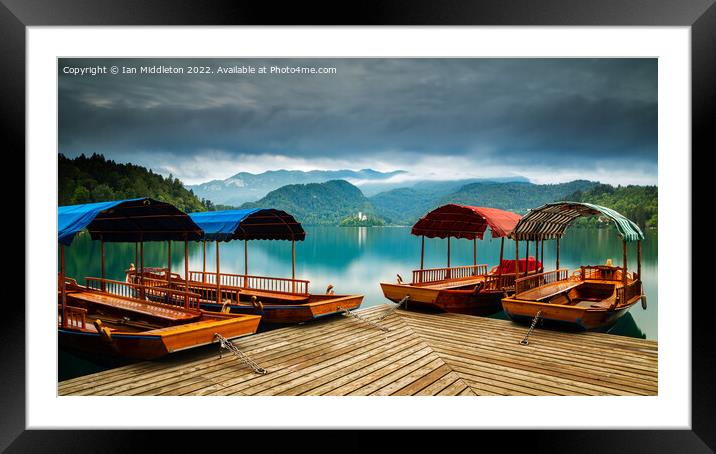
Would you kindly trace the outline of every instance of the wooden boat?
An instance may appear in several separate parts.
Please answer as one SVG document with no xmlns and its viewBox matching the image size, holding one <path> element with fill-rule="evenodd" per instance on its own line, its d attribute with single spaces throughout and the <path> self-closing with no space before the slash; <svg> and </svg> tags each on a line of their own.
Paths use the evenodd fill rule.
<svg viewBox="0 0 716 454">
<path fill-rule="evenodd" d="M 95 353 L 108 354 L 137 359 L 154 359 L 173 352 L 217 342 L 216 334 L 228 339 L 255 333 L 261 316 L 218 313 L 203 311 L 199 305 L 199 295 L 184 289 L 170 289 L 151 282 L 131 283 L 104 279 L 104 242 L 138 242 L 143 253 L 143 242 L 170 239 L 187 241 L 201 238 L 202 231 L 186 214 L 169 204 L 146 198 L 90 204 L 59 207 L 58 217 L 61 264 L 58 286 L 58 332 L 60 346 Z M 102 242 L 101 278 L 86 278 L 84 286 L 65 276 L 64 248 L 70 245 L 76 233 L 87 228 L 92 238 Z M 189 256 L 185 248 L 185 259 Z"/>
<path fill-rule="evenodd" d="M 259 208 L 256 209 L 215 211 L 189 214 L 203 232 L 204 248 L 203 267 L 202 271 L 188 271 L 189 283 L 168 268 L 148 268 L 143 272 L 144 279 L 170 283 L 173 288 L 185 288 L 200 295 L 201 309 L 244 314 L 261 314 L 263 324 L 276 324 L 299 323 L 357 308 L 361 305 L 364 295 L 336 295 L 331 285 L 323 294 L 309 293 L 309 281 L 295 278 L 295 242 L 304 240 L 306 234 L 301 225 L 289 214 L 282 210 Z M 292 244 L 292 278 L 285 278 L 249 275 L 248 270 L 248 240 L 290 240 Z M 220 273 L 220 241 L 244 240 L 244 274 Z M 216 245 L 216 272 L 206 271 L 206 241 L 214 241 Z M 128 279 L 137 283 L 138 271 L 128 271 Z"/>
<path fill-rule="evenodd" d="M 516 274 L 516 264 L 532 273 L 538 272 L 542 264 L 533 257 L 513 261 L 503 259 L 504 239 L 511 231 L 520 219 L 520 215 L 499 209 L 451 204 L 447 204 L 429 212 L 414 225 L 411 231 L 412 235 L 421 236 L 421 250 L 420 269 L 412 270 L 412 279 L 410 283 L 404 283 L 399 275 L 397 283 L 380 283 L 381 287 L 386 298 L 394 302 L 400 302 L 407 297 L 408 308 L 478 315 L 489 315 L 501 311 L 500 299 L 513 289 Z M 477 239 L 482 239 L 489 226 L 492 238 L 501 238 L 500 264 L 488 270 L 487 264 L 477 264 Z M 447 267 L 424 269 L 425 237 L 447 239 Z M 450 238 L 465 238 L 473 241 L 473 265 L 450 267 Z"/>
<path fill-rule="evenodd" d="M 518 247 L 521 240 L 539 240 L 556 239 L 557 251 L 556 270 L 516 279 L 514 295 L 502 299 L 502 305 L 507 315 L 514 321 L 528 323 L 542 319 L 545 324 L 568 329 L 585 330 L 609 330 L 639 299 L 646 310 L 646 300 L 643 292 L 641 278 L 641 241 L 645 237 L 637 225 L 617 212 L 608 208 L 592 204 L 572 202 L 558 202 L 545 205 L 531 211 L 521 219 L 511 234 Z M 597 215 L 608 219 L 614 223 L 623 241 L 623 261 L 621 267 L 609 264 L 581 266 L 571 273 L 566 269 L 561 269 L 559 263 L 559 240 L 573 220 L 580 217 Z M 637 272 L 629 272 L 627 268 L 627 246 L 628 242 L 637 242 Z"/>
</svg>

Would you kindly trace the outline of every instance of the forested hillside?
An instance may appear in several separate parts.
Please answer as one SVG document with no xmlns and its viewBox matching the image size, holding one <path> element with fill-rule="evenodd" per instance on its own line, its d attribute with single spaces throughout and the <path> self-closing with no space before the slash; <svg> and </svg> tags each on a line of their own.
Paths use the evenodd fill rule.
<svg viewBox="0 0 716 454">
<path fill-rule="evenodd" d="M 59 206 L 141 197 L 149 197 L 172 204 L 185 212 L 206 211 L 212 203 L 200 200 L 189 190 L 185 188 L 180 180 L 172 177 L 164 177 L 140 166 L 129 164 L 123 164 L 108 160 L 102 154 L 94 154 L 89 157 L 83 155 L 70 159 L 59 153 L 58 158 L 58 202 Z"/>
<path fill-rule="evenodd" d="M 376 209 L 376 213 L 381 217 L 394 224 L 413 224 L 417 219 L 428 211 L 444 204 L 451 203 L 499 208 L 522 214 L 526 213 L 528 209 L 557 200 L 578 190 L 590 188 L 598 184 L 584 180 L 577 180 L 567 183 L 539 185 L 526 182 L 482 182 L 467 184 L 447 194 L 438 192 L 431 189 L 411 188 L 402 188 L 378 194 L 370 199 Z"/>
<path fill-rule="evenodd" d="M 658 186 L 613 186 L 605 184 L 600 184 L 591 188 L 577 191 L 563 198 L 563 200 L 592 203 L 613 209 L 635 222 L 642 228 L 657 228 L 658 220 Z"/>
<path fill-rule="evenodd" d="M 343 180 L 335 180 L 322 183 L 300 184 L 284 186 L 271 192 L 256 202 L 242 204 L 241 208 L 268 207 L 285 210 L 293 215 L 300 222 L 310 225 L 324 224 L 339 225 L 341 221 L 360 212 L 369 215 L 375 215 L 374 210 L 369 201 L 357 187 Z"/>
</svg>

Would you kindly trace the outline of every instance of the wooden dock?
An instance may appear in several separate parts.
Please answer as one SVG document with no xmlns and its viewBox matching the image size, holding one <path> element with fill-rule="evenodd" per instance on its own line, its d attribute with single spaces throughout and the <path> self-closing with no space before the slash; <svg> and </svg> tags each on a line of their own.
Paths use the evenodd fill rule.
<svg viewBox="0 0 716 454">
<path fill-rule="evenodd" d="M 656 395 L 658 391 L 657 370 L 658 342 L 598 333 L 566 333 L 537 329 L 532 333 L 528 347 L 519 344 L 527 328 L 509 321 L 455 314 L 426 314 L 398 310 L 378 324 L 390 330 L 385 332 L 366 322 L 345 316 L 330 317 L 317 321 L 261 333 L 236 340 L 233 344 L 270 373 L 263 375 L 255 373 L 236 357 L 225 350 L 221 357 L 216 346 L 176 354 L 160 360 L 144 362 L 59 382 L 58 395 L 455 395 L 464 396 L 487 395 Z M 357 311 L 360 316 L 375 321 L 389 308 L 386 304 Z"/>
</svg>

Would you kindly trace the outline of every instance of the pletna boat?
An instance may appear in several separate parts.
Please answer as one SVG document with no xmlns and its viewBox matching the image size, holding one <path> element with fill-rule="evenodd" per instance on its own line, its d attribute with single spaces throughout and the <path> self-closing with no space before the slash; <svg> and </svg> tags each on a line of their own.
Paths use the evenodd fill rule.
<svg viewBox="0 0 716 454">
<path fill-rule="evenodd" d="M 188 288 L 169 288 L 152 281 L 126 282 L 105 279 L 104 242 L 136 242 L 141 266 L 143 266 L 143 246 L 145 241 L 185 241 L 185 273 L 188 261 L 187 241 L 200 239 L 203 233 L 187 214 L 170 204 L 147 198 L 134 199 L 58 207 L 58 241 L 60 245 L 60 269 L 58 287 L 58 329 L 60 346 L 92 353 L 107 354 L 136 359 L 153 359 L 178 351 L 217 342 L 217 335 L 230 339 L 255 333 L 261 316 L 206 312 L 199 307 L 200 295 L 190 292 Z M 86 277 L 83 284 L 65 274 L 65 248 L 70 246 L 77 233 L 86 228 L 92 239 L 101 241 L 101 277 Z"/>
<path fill-rule="evenodd" d="M 494 208 L 447 204 L 434 209 L 421 218 L 412 228 L 411 234 L 421 237 L 421 248 L 420 269 L 412 270 L 412 281 L 406 284 L 398 274 L 398 283 L 380 283 L 381 287 L 386 298 L 394 302 L 401 302 L 407 297 L 407 308 L 478 315 L 489 315 L 501 311 L 500 299 L 514 288 L 515 278 L 519 268 L 533 274 L 541 269 L 541 263 L 537 259 L 537 255 L 514 261 L 503 259 L 504 239 L 509 234 L 520 219 L 518 214 Z M 489 226 L 492 238 L 501 238 L 500 253 L 500 263 L 488 270 L 488 264 L 477 264 L 477 239 L 482 240 Z M 447 268 L 424 268 L 425 237 L 447 239 Z M 473 240 L 473 265 L 451 267 L 450 256 L 451 238 Z"/>
<path fill-rule="evenodd" d="M 328 287 L 325 293 L 309 293 L 309 280 L 296 279 L 295 264 L 295 241 L 304 241 L 306 233 L 300 223 L 286 211 L 269 208 L 250 209 L 190 213 L 191 218 L 203 230 L 203 267 L 201 271 L 189 271 L 188 291 L 199 294 L 201 307 L 208 310 L 261 315 L 263 324 L 283 324 L 303 322 L 357 308 L 362 304 L 363 295 L 335 295 L 332 285 Z M 249 240 L 279 240 L 292 241 L 292 276 L 287 278 L 250 275 L 248 271 L 248 244 Z M 220 242 L 233 240 L 244 240 L 244 274 L 221 273 L 220 268 Z M 171 281 L 173 288 L 187 287 L 187 283 L 179 276 L 172 274 L 170 269 L 154 268 L 145 271 L 145 279 L 160 281 Z M 214 241 L 216 246 L 216 271 L 206 271 L 206 241 Z"/>
<path fill-rule="evenodd" d="M 556 240 L 556 270 L 516 279 L 515 294 L 502 299 L 503 309 L 513 321 L 525 323 L 541 320 L 547 325 L 569 329 L 584 330 L 609 330 L 639 299 L 646 310 L 646 300 L 643 293 L 641 277 L 641 245 L 644 235 L 636 224 L 612 209 L 588 203 L 568 202 L 555 202 L 532 210 L 520 220 L 511 235 L 519 248 L 519 241 L 533 241 Z M 584 265 L 570 273 L 568 269 L 560 268 L 559 255 L 559 241 L 574 219 L 587 216 L 598 216 L 614 223 L 618 235 L 623 239 L 623 253 L 622 266 L 613 266 L 610 258 L 605 265 Z M 627 244 L 637 242 L 637 272 L 627 270 Z"/>
</svg>

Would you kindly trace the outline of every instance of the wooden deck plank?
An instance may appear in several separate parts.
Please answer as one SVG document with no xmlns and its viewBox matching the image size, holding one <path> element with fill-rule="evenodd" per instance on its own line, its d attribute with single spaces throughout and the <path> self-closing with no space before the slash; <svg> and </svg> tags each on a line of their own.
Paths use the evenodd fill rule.
<svg viewBox="0 0 716 454">
<path fill-rule="evenodd" d="M 336 389 L 360 379 L 373 374 L 383 368 L 403 358 L 422 350 L 427 346 L 418 339 L 411 339 L 411 343 L 400 347 L 395 353 L 347 374 L 339 378 L 331 380 L 324 384 L 313 389 L 305 394 L 310 395 L 323 395 L 331 392 Z"/>
<path fill-rule="evenodd" d="M 149 361 L 132 364 L 91 375 L 92 380 L 88 380 L 88 376 L 77 377 L 60 383 L 60 388 L 69 392 L 74 392 L 80 389 L 108 384 L 124 379 L 158 370 L 170 372 L 174 369 L 181 369 L 183 363 L 216 358 L 213 351 L 209 356 L 205 353 L 193 353 L 189 351 L 184 355 L 171 355 L 156 361 Z M 333 320 L 321 319 L 310 323 L 292 326 L 290 330 L 277 330 L 239 339 L 233 341 L 243 352 L 250 348 L 252 353 L 260 351 L 262 347 L 267 348 L 276 348 L 283 345 L 287 345 L 298 339 L 307 340 L 341 330 L 345 330 L 345 327 L 332 323 Z M 376 312 L 371 307 L 366 310 L 366 315 Z M 183 361 L 176 358 L 183 357 Z"/>
<path fill-rule="evenodd" d="M 141 381 L 137 382 L 137 377 L 131 375 L 115 381 L 93 386 L 81 394 L 102 394 L 105 389 L 118 389 L 125 385 L 130 385 L 136 387 L 143 383 L 147 383 L 180 374 L 197 371 L 223 363 L 229 366 L 225 372 L 235 372 L 236 361 L 232 355 L 224 354 L 220 360 L 217 350 L 213 354 L 201 356 L 198 360 L 185 363 L 180 363 L 168 368 L 154 367 L 151 372 L 147 371 L 141 375 Z M 308 338 L 304 341 L 306 346 L 313 346 L 315 342 L 324 342 L 325 338 L 345 330 L 343 326 L 329 324 L 318 328 L 316 332 L 306 333 Z M 292 336 L 287 342 L 279 342 L 280 347 L 270 349 L 268 354 L 260 354 L 254 359 L 260 361 L 272 354 L 277 355 L 283 352 L 290 354 L 295 353 L 294 343 L 296 339 Z M 243 342 L 254 337 L 254 336 L 233 341 L 244 353 L 253 356 L 257 351 L 251 348 L 249 343 Z M 364 325 L 355 328 L 359 330 L 368 330 Z M 247 369 L 248 374 L 253 373 Z M 266 347 L 265 343 L 261 346 Z"/>
<path fill-rule="evenodd" d="M 458 314 L 429 314 L 399 310 L 378 323 L 389 329 L 387 333 L 351 317 L 333 317 L 244 337 L 232 342 L 243 352 L 270 372 L 266 375 L 256 374 L 227 352 L 219 359 L 218 348 L 186 352 L 156 361 L 142 362 L 58 383 L 59 395 L 379 395 L 472 395 L 656 395 L 658 391 L 658 345 L 655 341 L 629 338 L 599 333 L 568 333 L 539 329 L 532 333 L 529 347 L 518 344 L 527 328 L 509 321 Z M 376 322 L 390 306 L 384 305 L 359 310 L 360 316 Z"/>
<path fill-rule="evenodd" d="M 371 394 L 375 396 L 381 395 L 384 396 L 391 395 L 403 388 L 417 381 L 422 377 L 424 378 L 437 369 L 446 364 L 441 359 L 436 357 L 436 358 L 426 364 L 419 367 L 405 375 L 399 379 L 395 380 Z"/>
<path fill-rule="evenodd" d="M 442 362 L 439 367 L 426 374 L 419 377 L 412 382 L 394 392 L 392 395 L 402 395 L 406 396 L 418 394 L 422 390 L 437 382 L 452 372 L 452 369 L 446 364 Z"/>
<path fill-rule="evenodd" d="M 339 337 L 331 337 L 331 346 L 335 351 L 328 352 L 325 337 L 321 337 L 306 345 L 310 348 L 298 350 L 296 343 L 287 348 L 288 355 L 277 356 L 274 351 L 267 355 L 253 355 L 250 351 L 246 352 L 267 370 L 272 371 L 271 377 L 274 381 L 299 366 L 307 367 L 308 364 L 323 361 L 361 346 L 366 342 L 370 343 L 379 342 L 375 329 L 361 327 L 361 330 L 350 331 L 350 335 L 343 333 L 339 344 Z M 229 360 L 234 362 L 238 368 L 218 368 L 219 373 L 229 373 L 234 381 L 237 376 L 252 381 L 252 386 L 258 386 L 264 376 L 259 376 L 239 362 L 231 354 L 226 354 Z M 194 371 L 192 375 L 183 377 L 182 383 L 186 383 L 186 378 L 198 377 L 200 383 L 208 376 L 214 379 L 220 379 L 211 373 L 217 370 L 216 366 L 211 368 Z M 159 392 L 160 394 L 166 391 L 177 387 L 176 376 L 170 376 L 163 379 L 161 383 L 165 385 Z M 144 395 L 153 395 L 157 390 L 157 381 L 140 389 L 134 388 L 131 394 L 136 394 L 138 390 Z M 225 389 L 232 389 L 232 386 L 225 386 Z"/>
</svg>

